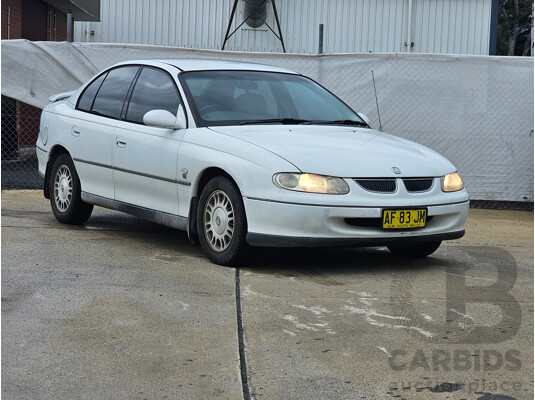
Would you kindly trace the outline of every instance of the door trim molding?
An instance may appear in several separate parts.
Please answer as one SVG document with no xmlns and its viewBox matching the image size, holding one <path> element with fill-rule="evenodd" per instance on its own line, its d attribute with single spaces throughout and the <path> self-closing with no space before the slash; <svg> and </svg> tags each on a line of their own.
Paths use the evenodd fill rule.
<svg viewBox="0 0 535 400">
<path fill-rule="evenodd" d="M 116 167 L 109 165 L 95 162 L 81 159 L 77 158 L 73 158 L 73 161 L 87 164 L 109 169 L 116 171 L 128 173 L 149 178 L 177 184 L 187 186 L 191 186 L 191 182 L 183 180 L 167 178 L 163 177 L 132 170 Z"/>
</svg>

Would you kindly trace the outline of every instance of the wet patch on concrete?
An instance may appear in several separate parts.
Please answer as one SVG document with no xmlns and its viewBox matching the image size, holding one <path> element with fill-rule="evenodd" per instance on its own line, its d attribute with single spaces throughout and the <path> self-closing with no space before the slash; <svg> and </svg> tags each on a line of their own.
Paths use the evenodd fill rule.
<svg viewBox="0 0 535 400">
<path fill-rule="evenodd" d="M 500 394 L 484 393 L 485 394 L 477 399 L 478 400 L 516 400 L 516 398 L 509 396 Z"/>
<path fill-rule="evenodd" d="M 150 258 L 150 259 L 161 261 L 170 262 L 170 263 L 183 261 L 187 257 L 183 255 L 163 254 L 157 254 Z"/>
<path fill-rule="evenodd" d="M 458 391 L 458 390 L 462 389 L 463 385 L 462 384 L 454 383 L 449 383 L 445 382 L 447 383 L 442 383 L 434 387 L 429 389 L 431 392 L 436 393 L 441 393 Z"/>
<path fill-rule="evenodd" d="M 298 272 L 303 273 L 302 278 L 310 280 L 320 285 L 327 286 L 339 286 L 344 284 L 326 274 L 325 274 L 320 271 L 312 269 L 308 270 L 307 269 L 303 269 Z"/>
<path fill-rule="evenodd" d="M 46 212 L 40 211 L 22 210 L 6 209 L 2 209 L 1 213 L 3 218 L 4 217 L 20 218 L 29 219 L 35 219 L 35 215 L 49 217 L 53 217 L 52 211 Z"/>
<path fill-rule="evenodd" d="M 1 298 L 1 311 L 3 314 L 7 314 L 15 310 L 23 301 L 31 296 L 35 292 L 30 289 L 23 289 L 10 293 L 7 290 L 3 289 L 3 294 Z"/>
<path fill-rule="evenodd" d="M 158 253 L 151 257 L 152 260 L 157 261 L 162 261 L 170 263 L 187 262 L 189 258 L 189 260 L 193 259 L 206 258 L 206 257 L 202 255 L 198 256 L 194 256 L 182 254 L 181 253 L 173 254 L 166 254 Z"/>
</svg>

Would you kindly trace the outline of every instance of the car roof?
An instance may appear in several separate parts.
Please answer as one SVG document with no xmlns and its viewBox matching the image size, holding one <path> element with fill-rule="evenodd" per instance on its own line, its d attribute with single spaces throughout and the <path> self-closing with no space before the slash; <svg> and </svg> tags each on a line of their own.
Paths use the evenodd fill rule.
<svg viewBox="0 0 535 400">
<path fill-rule="evenodd" d="M 244 62 L 225 60 L 201 59 L 156 59 L 134 60 L 125 61 L 114 65 L 133 64 L 153 65 L 164 64 L 171 65 L 183 71 L 223 70 L 242 70 L 255 71 L 278 72 L 294 74 L 298 74 L 297 72 L 284 68 L 266 65 Z"/>
</svg>

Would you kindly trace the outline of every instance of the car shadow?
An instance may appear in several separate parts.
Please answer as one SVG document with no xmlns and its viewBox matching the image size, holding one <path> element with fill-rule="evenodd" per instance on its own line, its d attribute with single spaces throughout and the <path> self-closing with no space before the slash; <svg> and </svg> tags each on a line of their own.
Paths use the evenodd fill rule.
<svg viewBox="0 0 535 400">
<path fill-rule="evenodd" d="M 295 276 L 304 273 L 334 274 L 338 275 L 349 274 L 388 274 L 412 271 L 436 269 L 441 268 L 444 264 L 438 252 L 434 255 L 424 258 L 401 257 L 392 254 L 384 247 L 353 248 L 349 247 L 318 247 L 314 248 L 254 248 L 247 262 L 241 267 L 255 273 Z"/>
<path fill-rule="evenodd" d="M 278 275 L 282 276 L 321 275 L 325 277 L 332 274 L 342 275 L 347 274 L 388 274 L 414 271 L 436 269 L 444 267 L 444 257 L 441 257 L 441 249 L 431 256 L 424 258 L 401 257 L 392 254 L 384 247 L 322 247 L 300 248 L 275 248 L 253 247 L 249 249 L 248 258 L 237 267 L 254 273 Z M 118 236 L 140 241 L 162 251 L 200 258 L 205 258 L 209 263 L 199 244 L 191 244 L 185 232 L 170 228 L 125 214 L 103 210 L 96 213 L 83 225 L 78 229 L 91 230 L 96 230 L 111 236 Z M 329 279 L 325 278 L 324 283 L 328 284 Z"/>
<path fill-rule="evenodd" d="M 164 252 L 167 254 L 180 253 L 180 255 L 199 258 L 206 258 L 199 245 L 192 244 L 189 240 L 186 232 L 171 228 L 122 213 L 111 211 L 100 211 L 99 213 L 94 213 L 88 221 L 82 225 L 73 229 L 89 230 L 93 230 L 111 237 L 120 238 L 127 238 L 133 241 L 137 240 L 144 245 L 152 247 L 156 251 Z"/>
</svg>

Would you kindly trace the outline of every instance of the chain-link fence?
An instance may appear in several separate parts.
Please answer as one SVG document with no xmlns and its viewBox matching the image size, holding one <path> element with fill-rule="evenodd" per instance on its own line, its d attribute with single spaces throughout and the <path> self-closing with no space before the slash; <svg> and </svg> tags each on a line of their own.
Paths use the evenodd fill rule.
<svg viewBox="0 0 535 400">
<path fill-rule="evenodd" d="M 163 58 L 189 58 L 222 59 L 260 63 L 288 68 L 310 76 L 332 91 L 357 111 L 366 113 L 370 118 L 372 127 L 422 144 L 442 154 L 454 163 L 463 177 L 474 207 L 533 210 L 533 60 L 517 58 L 413 54 L 381 54 L 309 55 L 204 51 L 155 46 L 100 44 L 76 44 L 43 42 L 29 45 L 22 43 L 11 49 L 3 44 L 2 64 L 7 57 L 16 58 L 23 49 L 26 63 L 29 56 L 39 58 L 40 70 L 31 72 L 36 81 L 46 81 L 40 86 L 33 84 L 31 96 L 25 96 L 30 101 L 44 103 L 51 94 L 74 89 L 98 71 L 117 62 L 132 59 Z M 31 126 L 34 115 L 18 115 L 16 124 L 19 132 L 22 124 Z M 2 188 L 13 187 L 4 185 L 4 175 L 14 175 L 11 170 L 7 172 L 2 161 Z M 3 76 L 3 88 L 14 83 L 9 76 Z M 12 90 L 22 93 L 26 84 L 22 82 Z M 31 187 L 27 182 L 35 182 L 36 172 L 21 187 Z M 20 79 L 14 73 L 12 80 Z"/>
<path fill-rule="evenodd" d="M 42 181 L 38 173 L 38 165 L 36 156 L 35 143 L 38 135 L 41 109 L 29 105 L 5 96 L 1 96 L 1 189 L 37 189 L 42 188 Z"/>
</svg>

